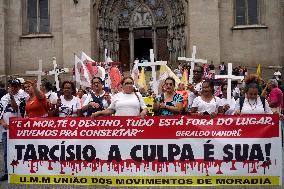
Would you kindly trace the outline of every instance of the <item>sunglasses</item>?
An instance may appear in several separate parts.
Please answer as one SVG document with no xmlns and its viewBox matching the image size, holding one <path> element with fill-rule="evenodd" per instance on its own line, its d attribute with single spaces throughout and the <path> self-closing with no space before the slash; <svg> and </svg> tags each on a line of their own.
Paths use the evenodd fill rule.
<svg viewBox="0 0 284 189">
<path fill-rule="evenodd" d="M 165 83 L 165 85 L 173 86 L 173 83 Z"/>
<path fill-rule="evenodd" d="M 127 82 L 125 83 L 123 84 L 125 85 L 133 85 L 133 82 Z"/>
</svg>

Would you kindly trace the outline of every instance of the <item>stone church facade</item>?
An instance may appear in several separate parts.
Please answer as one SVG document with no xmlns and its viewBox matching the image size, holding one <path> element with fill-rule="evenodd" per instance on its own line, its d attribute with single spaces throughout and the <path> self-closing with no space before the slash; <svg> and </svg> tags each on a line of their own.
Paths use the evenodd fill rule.
<svg viewBox="0 0 284 189">
<path fill-rule="evenodd" d="M 218 66 L 222 62 L 231 62 L 235 65 L 247 66 L 253 73 L 259 63 L 271 75 L 276 67 L 284 66 L 284 0 L 0 0 L 0 75 L 17 75 L 24 76 L 26 70 L 36 70 L 38 66 L 38 60 L 43 59 L 43 70 L 49 70 L 53 68 L 52 57 L 56 57 L 58 66 L 72 68 L 74 63 L 74 53 L 78 55 L 82 51 L 90 55 L 94 60 L 103 61 L 105 48 L 107 49 L 112 59 L 122 62 L 123 71 L 128 71 L 135 59 L 149 59 L 149 49 L 154 48 L 155 60 L 165 60 L 175 67 L 178 63 L 177 58 L 181 56 L 191 57 L 192 46 L 197 45 L 197 58 L 206 59 Z"/>
</svg>

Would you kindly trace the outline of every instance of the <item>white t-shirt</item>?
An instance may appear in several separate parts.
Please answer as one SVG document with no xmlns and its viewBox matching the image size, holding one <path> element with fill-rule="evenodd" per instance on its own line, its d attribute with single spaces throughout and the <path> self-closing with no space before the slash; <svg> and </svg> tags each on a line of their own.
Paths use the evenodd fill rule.
<svg viewBox="0 0 284 189">
<path fill-rule="evenodd" d="M 109 109 L 111 109 L 115 110 L 115 115 L 118 116 L 139 116 L 140 114 L 140 106 L 142 110 L 143 109 L 147 108 L 141 94 L 138 91 L 137 93 L 136 91 L 137 96 L 134 94 L 136 93 L 128 94 L 126 94 L 122 92 L 120 92 L 115 95 L 114 95 L 111 103 L 109 107 Z M 137 97 L 138 96 L 139 97 L 139 101 Z"/>
<path fill-rule="evenodd" d="M 193 102 L 192 107 L 194 107 L 198 108 L 197 111 L 197 112 L 201 113 L 206 112 L 210 113 L 219 111 L 218 110 L 218 107 L 223 106 L 221 99 L 218 97 L 216 97 L 212 98 L 210 102 L 209 103 L 204 101 L 205 100 L 202 100 L 201 96 L 199 96 L 195 98 Z"/>
<path fill-rule="evenodd" d="M 76 117 L 77 115 L 77 110 L 80 109 L 80 99 L 77 97 L 73 96 L 72 100 L 68 101 L 65 100 L 63 95 L 61 95 L 60 98 L 61 102 L 61 106 L 59 108 L 59 117 L 65 117 L 69 116 Z"/>
<path fill-rule="evenodd" d="M 9 93 L 5 95 L 1 98 L 1 108 L 0 108 L 3 113 L 3 114 L 2 118 L 5 123 L 9 124 L 9 119 L 15 117 L 21 117 L 21 115 L 19 109 L 16 111 L 13 110 L 11 104 L 10 95 Z M 21 100 L 27 100 L 28 98 L 27 93 L 20 89 L 18 93 L 15 95 L 14 96 L 15 101 L 18 106 L 20 105 Z M 6 132 L 6 129 L 5 131 L 1 125 L 2 132 Z M 0 113 L 2 116 L 2 112 Z"/>
<path fill-rule="evenodd" d="M 244 103 L 241 112 L 241 114 L 273 114 L 273 113 L 270 108 L 268 103 L 266 99 L 265 102 L 265 109 L 264 111 L 263 105 L 259 96 L 258 97 L 256 101 L 251 100 L 247 101 L 249 100 L 246 98 L 244 99 Z M 239 98 L 236 102 L 236 106 L 235 111 L 240 111 L 240 105 Z"/>
<path fill-rule="evenodd" d="M 49 92 L 45 94 L 45 95 L 48 101 L 49 100 L 52 104 L 56 104 L 57 102 L 57 100 L 58 98 L 56 93 L 52 91 L 49 91 Z"/>
<path fill-rule="evenodd" d="M 233 98 L 229 100 L 229 99 L 222 98 L 221 101 L 221 102 L 223 106 L 227 104 L 231 107 L 225 112 L 225 115 L 232 115 L 233 114 L 235 110 L 236 102 Z"/>
<path fill-rule="evenodd" d="M 188 98 L 188 108 L 191 108 L 193 102 L 196 97 L 197 97 L 193 92 L 189 91 Z M 202 83 L 204 82 L 200 82 L 196 84 L 194 88 L 195 91 L 200 92 L 202 89 Z"/>
</svg>

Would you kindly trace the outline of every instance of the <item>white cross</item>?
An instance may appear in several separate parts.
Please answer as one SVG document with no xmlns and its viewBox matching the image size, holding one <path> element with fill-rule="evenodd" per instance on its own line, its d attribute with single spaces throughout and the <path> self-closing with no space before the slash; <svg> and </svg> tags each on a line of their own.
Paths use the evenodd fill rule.
<svg viewBox="0 0 284 189">
<path fill-rule="evenodd" d="M 178 60 L 187 61 L 187 62 L 191 62 L 190 75 L 190 77 L 189 82 L 192 83 L 193 83 L 193 72 L 195 64 L 196 63 L 200 63 L 207 64 L 207 60 L 200 59 L 196 59 L 195 54 L 196 56 L 196 46 L 193 46 L 192 57 L 193 58 L 179 57 L 178 56 Z"/>
<path fill-rule="evenodd" d="M 228 75 L 215 75 L 215 79 L 227 79 L 227 99 L 231 99 L 231 84 L 232 80 L 243 80 L 244 78 L 244 76 L 236 76 L 232 74 L 232 63 L 228 63 Z"/>
<path fill-rule="evenodd" d="M 69 72 L 69 69 L 67 68 L 59 69 L 57 66 L 56 59 L 57 58 L 53 57 L 53 63 L 54 69 L 48 72 L 48 75 L 53 75 L 55 76 L 55 80 L 56 86 L 57 91 L 60 91 L 59 82 L 59 76 L 61 73 L 65 73 Z"/>
<path fill-rule="evenodd" d="M 41 85 L 41 77 L 42 75 L 46 75 L 45 72 L 42 71 L 42 60 L 39 60 L 38 66 L 38 70 L 36 71 L 26 71 L 26 74 L 37 75 L 37 88 L 39 89 Z"/>
<path fill-rule="evenodd" d="M 155 63 L 154 58 L 154 56 L 153 49 L 150 49 L 150 62 L 148 62 L 138 63 L 138 66 L 146 67 L 151 66 L 152 70 L 153 85 L 153 89 L 156 95 L 157 93 L 158 95 L 158 85 L 156 75 L 156 67 L 154 66 L 161 65 L 166 65 L 167 63 L 167 61 L 156 61 Z"/>
</svg>

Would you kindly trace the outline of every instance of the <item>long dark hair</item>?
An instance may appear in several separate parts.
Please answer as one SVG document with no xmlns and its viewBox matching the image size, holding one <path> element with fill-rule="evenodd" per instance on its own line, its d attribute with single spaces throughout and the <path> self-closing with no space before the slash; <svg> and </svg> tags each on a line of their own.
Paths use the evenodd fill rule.
<svg viewBox="0 0 284 189">
<path fill-rule="evenodd" d="M 165 84 L 167 80 L 171 80 L 172 81 L 174 86 L 175 86 L 175 81 L 173 77 L 167 77 L 165 80 L 164 84 Z"/>
</svg>

